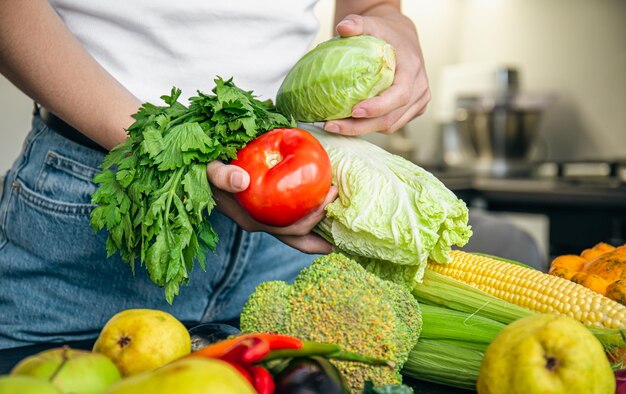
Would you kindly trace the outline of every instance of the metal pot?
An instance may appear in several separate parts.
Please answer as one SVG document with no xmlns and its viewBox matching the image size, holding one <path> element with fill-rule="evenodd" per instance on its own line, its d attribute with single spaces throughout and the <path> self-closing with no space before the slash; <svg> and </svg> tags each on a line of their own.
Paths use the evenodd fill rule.
<svg viewBox="0 0 626 394">
<path fill-rule="evenodd" d="M 496 176 L 512 175 L 525 171 L 531 167 L 531 154 L 538 140 L 538 127 L 543 112 L 551 100 L 551 96 L 545 95 L 512 94 L 469 96 L 459 97 L 457 101 L 456 122 L 457 127 L 465 142 L 471 145 L 470 149 L 473 153 L 476 160 L 476 171 Z"/>
</svg>

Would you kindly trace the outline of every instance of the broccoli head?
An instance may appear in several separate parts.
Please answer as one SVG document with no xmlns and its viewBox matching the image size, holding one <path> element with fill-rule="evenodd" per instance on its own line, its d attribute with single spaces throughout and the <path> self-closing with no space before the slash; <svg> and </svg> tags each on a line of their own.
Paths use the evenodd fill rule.
<svg viewBox="0 0 626 394">
<path fill-rule="evenodd" d="M 291 290 L 291 285 L 282 281 L 273 281 L 269 282 L 264 282 L 257 286 L 254 292 L 245 305 L 245 326 L 252 329 L 245 331 L 250 332 L 261 332 L 284 333 L 286 329 L 285 324 L 288 320 L 287 315 L 289 312 L 289 294 Z M 242 328 L 244 324 L 242 320 Z"/>
<path fill-rule="evenodd" d="M 241 329 L 245 332 L 273 332 L 294 336 L 304 340 L 340 344 L 344 350 L 393 361 L 396 367 L 372 366 L 356 362 L 334 361 L 354 392 L 362 392 L 366 380 L 378 385 L 401 383 L 400 370 L 418 339 L 422 324 L 421 315 L 418 304 L 407 288 L 380 278 L 364 269 L 360 264 L 341 254 L 336 253 L 318 258 L 308 267 L 301 271 L 292 285 L 281 282 L 266 282 L 257 287 L 244 307 L 241 317 Z"/>
</svg>

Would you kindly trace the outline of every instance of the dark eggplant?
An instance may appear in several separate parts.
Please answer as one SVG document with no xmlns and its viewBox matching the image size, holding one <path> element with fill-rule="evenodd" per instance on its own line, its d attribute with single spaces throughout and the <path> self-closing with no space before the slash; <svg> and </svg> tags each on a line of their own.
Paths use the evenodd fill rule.
<svg viewBox="0 0 626 394">
<path fill-rule="evenodd" d="M 236 328 L 227 324 L 215 323 L 205 323 L 192 327 L 189 331 L 191 339 L 191 350 L 194 351 L 214 343 L 227 339 L 228 337 L 240 334 L 240 331 Z"/>
<path fill-rule="evenodd" d="M 332 363 L 323 357 L 313 356 L 312 357 L 296 358 L 290 361 L 285 368 L 280 371 L 274 378 L 276 385 L 275 394 L 315 394 L 319 393 L 330 394 L 340 394 L 349 393 L 347 386 L 340 373 Z"/>
</svg>

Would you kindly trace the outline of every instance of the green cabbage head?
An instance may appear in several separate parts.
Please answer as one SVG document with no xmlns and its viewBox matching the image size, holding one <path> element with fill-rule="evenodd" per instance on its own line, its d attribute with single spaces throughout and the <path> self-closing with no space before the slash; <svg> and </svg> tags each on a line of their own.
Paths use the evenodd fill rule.
<svg viewBox="0 0 626 394">
<path fill-rule="evenodd" d="M 396 282 L 421 281 L 426 263 L 430 259 L 440 263 L 448 263 L 451 245 L 464 246 L 472 234 L 468 221 L 468 210 L 465 203 L 461 200 L 430 172 L 359 137 L 350 137 L 327 133 L 315 125 L 302 123 L 298 126 L 309 131 L 322 143 L 330 158 L 333 176 L 333 184 L 338 187 L 339 197 L 326 207 L 326 218 L 314 229 L 342 252 L 354 257 L 369 270 Z"/>
<path fill-rule="evenodd" d="M 298 121 L 313 122 L 350 117 L 353 105 L 375 96 L 392 85 L 395 71 L 395 51 L 392 46 L 380 39 L 370 36 L 354 36 L 352 37 L 336 37 L 320 44 L 301 58 L 291 69 L 284 80 L 277 94 L 276 105 L 279 111 L 286 115 L 291 115 Z"/>
</svg>

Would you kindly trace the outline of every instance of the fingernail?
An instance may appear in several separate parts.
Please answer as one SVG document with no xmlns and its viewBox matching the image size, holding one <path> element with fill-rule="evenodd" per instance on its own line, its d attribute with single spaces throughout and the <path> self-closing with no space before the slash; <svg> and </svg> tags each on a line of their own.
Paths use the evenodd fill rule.
<svg viewBox="0 0 626 394">
<path fill-rule="evenodd" d="M 364 117 L 367 115 L 366 111 L 362 108 L 357 108 L 352 111 L 352 116 L 355 117 Z"/>
<path fill-rule="evenodd" d="M 239 189 L 243 189 L 244 187 L 244 180 L 243 175 L 238 171 L 236 171 L 231 174 L 231 186 L 234 188 Z"/>
<path fill-rule="evenodd" d="M 345 19 L 338 23 L 340 24 L 337 25 L 350 26 L 354 26 L 356 25 L 354 21 L 351 19 Z"/>
<path fill-rule="evenodd" d="M 340 132 L 340 129 L 338 125 L 333 123 L 327 123 L 324 128 L 327 132 L 336 133 Z"/>
</svg>

